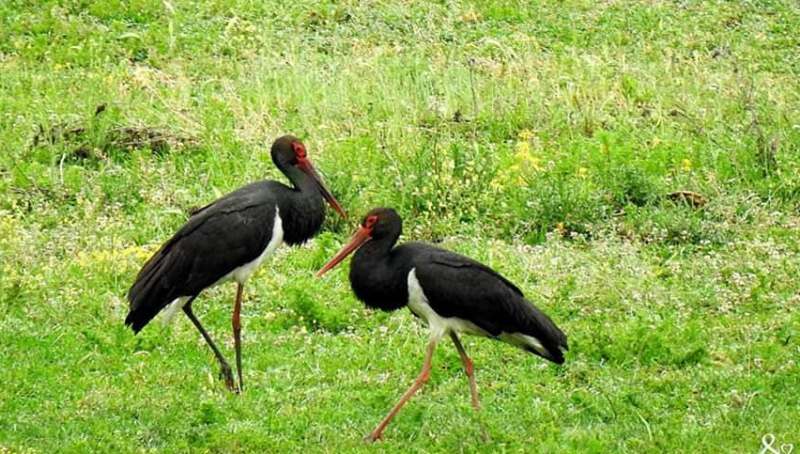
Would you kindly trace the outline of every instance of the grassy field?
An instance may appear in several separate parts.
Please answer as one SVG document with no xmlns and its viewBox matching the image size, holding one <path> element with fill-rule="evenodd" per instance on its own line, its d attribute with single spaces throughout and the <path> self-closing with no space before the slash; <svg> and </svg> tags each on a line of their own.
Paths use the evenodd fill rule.
<svg viewBox="0 0 800 454">
<path fill-rule="evenodd" d="M 794 1 L 440 1 L 267 1 L 87 0 L 39 1 L 3 0 L 0 11 L 0 452 L 262 451 L 565 452 L 759 452 L 765 433 L 800 450 L 800 5 Z M 351 294 L 344 270 L 316 280 L 312 275 L 343 242 L 355 226 L 329 215 L 323 234 L 300 249 L 282 249 L 247 285 L 243 324 L 246 393 L 237 396 L 226 393 L 209 350 L 184 316 L 167 328 L 155 322 L 136 337 L 122 324 L 127 308 L 124 295 L 143 261 L 186 219 L 188 211 L 252 180 L 281 177 L 267 156 L 270 141 L 286 132 L 299 135 L 339 200 L 356 218 L 375 205 L 394 206 L 405 218 L 404 238 L 434 242 L 484 261 L 513 280 L 568 333 L 571 349 L 561 369 L 502 343 L 467 337 L 464 344 L 475 362 L 484 409 L 475 414 L 455 348 L 444 342 L 435 357 L 431 382 L 394 420 L 377 448 L 360 442 L 418 373 L 427 333 L 407 311 L 388 314 L 367 311 Z M 231 312 L 234 285 L 209 290 L 195 305 L 199 316 L 232 360 Z M 702 196 L 701 207 L 669 193 L 690 190 Z"/>
</svg>

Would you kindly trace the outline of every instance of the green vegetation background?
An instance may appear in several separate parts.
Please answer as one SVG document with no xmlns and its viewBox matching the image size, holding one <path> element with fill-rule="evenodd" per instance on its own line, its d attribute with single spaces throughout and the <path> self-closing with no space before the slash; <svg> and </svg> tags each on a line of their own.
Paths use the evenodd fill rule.
<svg viewBox="0 0 800 454">
<path fill-rule="evenodd" d="M 317 281 L 312 274 L 349 234 L 355 219 L 374 205 L 395 206 L 406 219 L 405 237 L 435 242 L 483 261 L 513 280 L 569 334 L 571 350 L 561 369 L 509 346 L 477 338 L 464 339 L 475 362 L 484 409 L 474 414 L 456 351 L 445 343 L 436 354 L 432 380 L 392 423 L 380 448 L 390 451 L 757 452 L 766 433 L 800 448 L 800 309 L 800 211 L 800 6 L 794 1 L 343 1 L 2 1 L 0 7 L 0 451 L 313 451 L 372 450 L 360 442 L 418 372 L 426 332 L 408 312 L 370 313 L 351 295 L 344 270 Z M 208 348 L 183 317 L 166 329 L 156 322 L 135 338 L 123 325 L 126 289 L 146 257 L 186 219 L 187 211 L 256 178 L 281 178 L 267 157 L 270 141 L 287 131 L 298 135 L 353 219 L 347 223 L 330 216 L 324 234 L 301 249 L 284 249 L 248 283 L 244 314 L 245 394 L 235 397 L 224 390 Z M 196 305 L 200 318 L 231 355 L 230 314 L 234 289 L 226 285 L 207 292 Z M 693 191 L 704 200 L 667 196 L 676 191 Z"/>
</svg>

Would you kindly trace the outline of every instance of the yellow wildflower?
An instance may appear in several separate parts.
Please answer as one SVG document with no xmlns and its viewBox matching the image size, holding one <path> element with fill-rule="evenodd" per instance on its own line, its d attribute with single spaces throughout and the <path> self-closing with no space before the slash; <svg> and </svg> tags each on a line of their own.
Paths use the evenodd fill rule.
<svg viewBox="0 0 800 454">
<path fill-rule="evenodd" d="M 535 135 L 531 130 L 527 129 L 524 129 L 519 132 L 518 137 L 521 141 L 529 141 L 535 137 Z"/>
<path fill-rule="evenodd" d="M 530 143 L 525 141 L 521 141 L 516 144 L 516 154 L 515 156 L 518 160 L 523 161 L 531 158 L 530 149 L 531 151 Z"/>
<path fill-rule="evenodd" d="M 467 23 L 476 22 L 480 20 L 481 19 L 481 15 L 473 10 L 470 9 L 470 10 L 464 13 L 460 16 L 460 20 L 463 22 Z"/>
<path fill-rule="evenodd" d="M 524 168 L 525 170 L 541 171 L 544 169 L 541 162 L 541 159 L 535 156 L 531 152 L 531 145 L 527 142 L 517 142 L 515 157 L 516 162 L 509 168 L 512 172 L 517 173 Z"/>
<path fill-rule="evenodd" d="M 692 170 L 693 166 L 692 167 L 692 162 L 688 159 L 683 159 L 681 163 L 681 166 L 682 170 L 687 172 Z"/>
<path fill-rule="evenodd" d="M 585 167 L 580 167 L 577 169 L 577 173 L 578 177 L 582 178 L 586 178 L 588 175 L 588 169 Z"/>
<path fill-rule="evenodd" d="M 527 162 L 530 168 L 537 172 L 544 170 L 544 168 L 541 163 L 540 159 L 536 157 L 531 157 Z"/>
<path fill-rule="evenodd" d="M 132 259 L 139 262 L 149 258 L 152 253 L 151 248 L 144 246 L 132 246 L 121 249 L 109 249 L 88 251 L 79 251 L 76 257 L 76 263 L 81 266 L 86 267 L 100 264 L 113 263 L 123 260 L 128 260 Z"/>
</svg>

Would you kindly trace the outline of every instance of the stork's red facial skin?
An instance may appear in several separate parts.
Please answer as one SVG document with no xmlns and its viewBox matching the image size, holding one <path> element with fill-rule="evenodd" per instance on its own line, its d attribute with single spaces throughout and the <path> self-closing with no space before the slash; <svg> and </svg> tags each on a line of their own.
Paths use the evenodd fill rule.
<svg viewBox="0 0 800 454">
<path fill-rule="evenodd" d="M 324 183 L 321 177 L 317 172 L 311 162 L 307 157 L 306 150 L 302 143 L 298 142 L 292 142 L 292 148 L 295 153 L 297 162 L 296 165 L 299 169 L 311 177 L 316 182 L 323 197 L 337 213 L 339 213 L 345 220 L 347 217 L 345 211 Z"/>
<path fill-rule="evenodd" d="M 292 144 L 292 148 L 295 153 L 296 157 L 297 155 L 298 160 L 306 157 L 307 153 L 303 144 L 299 142 L 293 142 Z"/>
</svg>

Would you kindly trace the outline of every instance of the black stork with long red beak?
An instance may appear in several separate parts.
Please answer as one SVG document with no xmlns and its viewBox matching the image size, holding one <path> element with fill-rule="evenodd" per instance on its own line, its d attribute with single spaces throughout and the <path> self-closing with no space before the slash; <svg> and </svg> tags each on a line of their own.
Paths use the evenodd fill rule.
<svg viewBox="0 0 800 454">
<path fill-rule="evenodd" d="M 394 247 L 401 233 L 402 220 L 392 208 L 375 208 L 367 214 L 353 237 L 316 275 L 321 276 L 357 250 L 352 261 L 349 277 L 354 294 L 368 306 L 388 311 L 408 306 L 411 311 L 426 322 L 430 330 L 430 336 L 422 369 L 416 380 L 367 438 L 370 442 L 379 439 L 387 425 L 402 407 L 429 378 L 432 358 L 437 343 L 447 334 L 451 338 L 462 360 L 469 382 L 473 408 L 479 409 L 478 393 L 472 362 L 459 340 L 458 332 L 489 337 L 509 343 L 558 364 L 564 363 L 564 352 L 568 348 L 566 335 L 542 312 L 525 299 L 519 288 L 495 271 L 469 258 L 422 243 L 407 243 Z"/>
<path fill-rule="evenodd" d="M 325 217 L 324 199 L 342 216 L 346 217 L 344 210 L 327 188 L 309 160 L 304 144 L 290 134 L 277 139 L 272 145 L 271 156 L 275 165 L 292 183 L 291 187 L 275 181 L 267 180 L 256 182 L 243 187 L 194 212 L 187 222 L 144 264 L 127 295 L 131 309 L 124 322 L 137 333 L 165 307 L 170 306 L 168 317 L 181 308 L 199 331 L 219 361 L 228 390 L 236 392 L 242 389 L 241 342 L 240 312 L 244 283 L 263 261 L 283 242 L 292 245 L 301 244 L 315 235 L 320 229 Z M 239 384 L 237 388 L 229 365 L 193 312 L 192 303 L 203 290 L 231 279 L 238 283 L 232 318 L 235 350 Z"/>
</svg>

